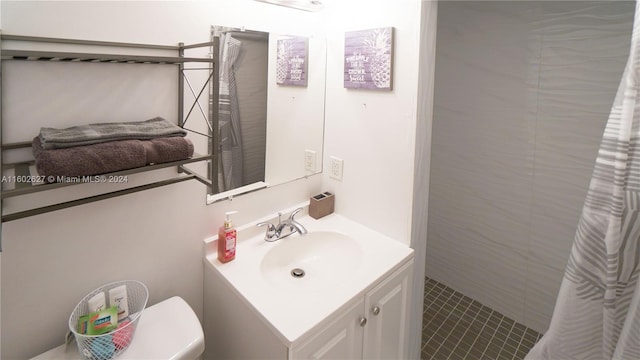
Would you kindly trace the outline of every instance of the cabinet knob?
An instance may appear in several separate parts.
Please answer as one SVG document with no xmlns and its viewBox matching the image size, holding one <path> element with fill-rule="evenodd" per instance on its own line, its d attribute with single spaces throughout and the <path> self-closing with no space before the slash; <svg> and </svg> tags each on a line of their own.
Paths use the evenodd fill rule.
<svg viewBox="0 0 640 360">
<path fill-rule="evenodd" d="M 361 317 L 359 321 L 359 325 L 362 327 L 366 326 L 367 320 L 365 317 Z"/>
<path fill-rule="evenodd" d="M 378 315 L 380 312 L 380 308 L 378 306 L 374 306 L 372 309 L 372 313 L 375 315 Z"/>
</svg>

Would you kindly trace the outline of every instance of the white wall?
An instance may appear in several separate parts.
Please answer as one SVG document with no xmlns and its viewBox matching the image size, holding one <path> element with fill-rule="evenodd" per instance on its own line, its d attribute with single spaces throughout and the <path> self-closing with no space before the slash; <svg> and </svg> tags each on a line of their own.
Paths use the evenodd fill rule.
<svg viewBox="0 0 640 360">
<path fill-rule="evenodd" d="M 425 31 L 435 31 L 435 4 L 416 0 L 362 0 L 340 1 L 329 1 L 326 9 L 327 23 L 327 79 L 323 185 L 336 194 L 336 211 L 341 213 L 422 252 L 416 256 L 410 330 L 410 358 L 419 359 L 420 351 L 424 265 L 424 233 L 416 230 L 413 239 L 411 224 L 415 190 L 423 195 L 415 198 L 426 203 L 426 191 L 428 187 L 428 159 L 419 154 L 424 161 L 419 179 L 424 180 L 414 190 L 414 167 L 416 135 L 421 145 L 429 147 L 427 134 L 417 135 L 418 79 L 421 46 L 425 48 L 424 64 L 433 64 L 433 54 L 429 49 L 433 44 L 420 44 L 421 21 L 426 22 Z M 344 55 L 344 32 L 394 26 L 393 91 L 384 91 L 345 89 L 343 83 Z M 328 172 L 331 155 L 344 160 L 343 181 L 331 179 Z M 421 129 L 430 128 L 430 106 L 426 103 L 419 120 L 429 124 Z M 426 89 L 432 81 L 428 65 L 423 76 Z M 426 222 L 426 212 L 419 212 L 417 222 Z"/>
<path fill-rule="evenodd" d="M 416 0 L 385 1 L 381 0 L 332 1 L 326 9 L 330 22 L 327 32 L 328 44 L 327 83 L 324 161 L 324 169 L 329 169 L 329 156 L 335 156 L 344 160 L 343 178 L 341 182 L 330 178 L 327 171 L 324 172 L 324 184 L 336 194 L 336 210 L 341 213 L 374 229 L 409 245 L 413 192 L 413 177 L 418 79 L 419 41 L 421 13 L 421 2 Z M 382 91 L 347 89 L 343 87 L 344 35 L 345 31 L 361 30 L 389 26 L 394 27 L 395 34 L 393 76 L 393 91 Z"/>
<path fill-rule="evenodd" d="M 410 358 L 418 359 L 422 353 L 422 321 L 424 309 L 424 290 L 425 264 L 427 252 L 427 227 L 430 174 L 431 162 L 431 134 L 433 118 L 433 96 L 436 53 L 436 45 L 438 2 L 432 1 L 422 1 L 422 12 L 419 66 L 419 83 L 416 132 L 415 166 L 414 175 L 411 238 L 411 246 L 415 251 L 415 258 L 414 279 L 413 290 L 413 301 L 411 305 L 411 321 L 410 334 L 414 335 L 410 340 L 410 349 L 419 353 L 412 353 Z"/>
<path fill-rule="evenodd" d="M 1 1 L 4 33 L 116 41 L 170 44 L 209 41 L 209 25 L 223 25 L 289 34 L 316 35 L 325 22 L 329 28 L 327 36 L 327 83 L 324 166 L 331 155 L 345 159 L 344 178 L 341 183 L 331 179 L 325 174 L 209 206 L 204 206 L 204 187 L 197 183 L 184 183 L 7 223 L 3 227 L 2 357 L 8 359 L 30 357 L 60 343 L 65 330 L 67 317 L 78 299 L 98 284 L 124 277 L 140 279 L 150 287 L 151 304 L 173 295 L 183 296 L 200 315 L 202 311 L 202 282 L 201 239 L 214 234 L 224 211 L 238 208 L 237 225 L 308 199 L 322 189 L 337 193 L 336 210 L 406 244 L 410 244 L 416 133 L 419 49 L 420 45 L 421 4 L 419 0 L 329 1 L 325 10 L 317 15 L 246 0 L 217 0 L 197 2 L 130 2 L 126 1 L 42 2 Z M 389 92 L 344 89 L 342 84 L 344 31 L 388 26 L 395 27 L 394 90 Z M 122 250 L 115 269 L 93 266 L 90 256 L 101 252 L 106 242 Z M 419 338 L 419 328 L 413 337 Z"/>
<path fill-rule="evenodd" d="M 628 56 L 634 2 L 471 2 L 439 3 L 431 179 L 427 249 L 427 275 L 540 332 L 547 329 L 570 250 L 602 134 Z"/>
<path fill-rule="evenodd" d="M 205 187 L 196 182 L 178 184 L 2 224 L 2 359 L 21 359 L 31 357 L 63 342 L 68 317 L 76 302 L 90 290 L 103 283 L 124 278 L 139 279 L 149 286 L 150 305 L 174 295 L 182 296 L 201 316 L 203 294 L 202 239 L 215 234 L 225 211 L 236 209 L 241 211 L 234 220 L 240 225 L 304 201 L 320 190 L 321 175 L 205 207 Z M 320 15 L 297 11 L 246 0 L 218 0 L 198 2 L 92 2 L 39 2 L 1 1 L 2 29 L 4 33 L 27 35 L 162 44 L 193 43 L 209 41 L 210 25 L 243 26 L 249 29 L 306 34 L 315 33 L 321 24 Z M 114 247 L 116 255 L 107 256 L 107 261 L 95 261 L 104 257 L 106 247 Z"/>
</svg>

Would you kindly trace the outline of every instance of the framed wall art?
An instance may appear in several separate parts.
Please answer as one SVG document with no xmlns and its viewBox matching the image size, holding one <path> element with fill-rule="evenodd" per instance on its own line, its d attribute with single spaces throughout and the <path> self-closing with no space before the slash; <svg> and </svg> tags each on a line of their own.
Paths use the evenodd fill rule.
<svg viewBox="0 0 640 360">
<path fill-rule="evenodd" d="M 300 37 L 289 36 L 277 39 L 277 46 L 276 83 L 280 85 L 307 86 L 308 56 L 308 39 L 305 37 Z"/>
<path fill-rule="evenodd" d="M 345 37 L 344 68 L 344 87 L 359 89 L 392 90 L 393 45 L 393 35 L 394 31 L 393 27 L 386 27 L 366 30 L 346 32 Z"/>
</svg>

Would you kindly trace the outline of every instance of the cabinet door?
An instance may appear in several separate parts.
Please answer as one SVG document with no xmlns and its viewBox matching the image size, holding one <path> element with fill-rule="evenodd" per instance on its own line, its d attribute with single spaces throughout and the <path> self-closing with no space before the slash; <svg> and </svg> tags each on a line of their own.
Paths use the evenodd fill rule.
<svg viewBox="0 0 640 360">
<path fill-rule="evenodd" d="M 365 328 L 363 352 L 364 350 L 364 359 L 406 359 L 408 350 L 408 322 L 413 260 L 411 260 L 392 275 L 387 278 L 366 295 L 365 301 L 367 324 Z"/>
<path fill-rule="evenodd" d="M 325 327 L 319 330 L 318 334 L 307 340 L 298 346 L 294 346 L 291 350 L 289 358 L 293 360 L 310 359 L 362 359 L 362 345 L 364 329 L 363 327 L 366 323 L 365 319 L 361 325 L 361 319 L 363 319 L 364 300 L 361 299 L 347 309 Z"/>
</svg>

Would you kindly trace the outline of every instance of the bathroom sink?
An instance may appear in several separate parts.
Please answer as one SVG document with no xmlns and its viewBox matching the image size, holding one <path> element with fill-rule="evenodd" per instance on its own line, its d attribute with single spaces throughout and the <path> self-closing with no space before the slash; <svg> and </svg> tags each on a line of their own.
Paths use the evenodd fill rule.
<svg viewBox="0 0 640 360">
<path fill-rule="evenodd" d="M 205 241 L 205 263 L 209 270 L 205 274 L 205 292 L 212 298 L 222 301 L 225 295 L 223 290 L 213 284 L 225 283 L 230 285 L 241 297 L 284 343 L 291 345 L 295 340 L 299 339 L 342 306 L 369 287 L 373 283 L 413 255 L 413 250 L 404 244 L 340 215 L 333 213 L 318 220 L 308 216 L 301 216 L 296 220 L 308 230 L 307 235 L 301 236 L 298 232 L 274 242 L 265 242 L 265 228 L 255 226 L 261 222 L 277 223 L 278 217 L 261 219 L 238 229 L 237 255 L 234 261 L 223 263 L 217 259 L 217 239 L 212 238 Z"/>
<path fill-rule="evenodd" d="M 338 232 L 328 231 L 311 231 L 304 236 L 294 235 L 274 243 L 272 248 L 264 255 L 261 264 L 261 273 L 265 281 L 277 287 L 284 288 L 295 291 L 318 291 L 348 283 L 349 278 L 354 278 L 360 270 L 362 264 L 363 250 L 358 242 L 350 236 Z"/>
</svg>

